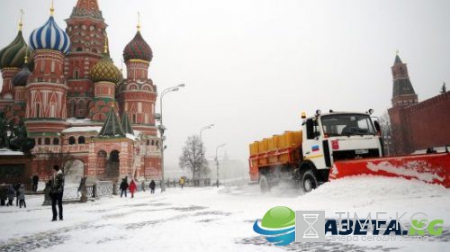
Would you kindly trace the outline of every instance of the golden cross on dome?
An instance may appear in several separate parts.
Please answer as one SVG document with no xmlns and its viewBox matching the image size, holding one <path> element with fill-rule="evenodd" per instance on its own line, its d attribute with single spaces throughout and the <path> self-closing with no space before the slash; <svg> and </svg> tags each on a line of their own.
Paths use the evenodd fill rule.
<svg viewBox="0 0 450 252">
<path fill-rule="evenodd" d="M 23 9 L 20 9 L 21 15 L 20 16 L 19 27 L 19 31 L 21 31 L 23 26 L 23 17 L 24 13 Z"/>
<path fill-rule="evenodd" d="M 55 8 L 54 10 L 54 1 L 52 0 L 51 2 L 50 15 L 53 16 L 54 12 Z"/>
<path fill-rule="evenodd" d="M 105 32 L 105 38 L 104 49 L 104 53 L 107 54 L 108 52 L 108 38 Z"/>
<path fill-rule="evenodd" d="M 138 31 L 140 31 L 141 25 L 140 16 L 140 12 L 138 12 L 138 23 L 137 27 Z"/>
</svg>

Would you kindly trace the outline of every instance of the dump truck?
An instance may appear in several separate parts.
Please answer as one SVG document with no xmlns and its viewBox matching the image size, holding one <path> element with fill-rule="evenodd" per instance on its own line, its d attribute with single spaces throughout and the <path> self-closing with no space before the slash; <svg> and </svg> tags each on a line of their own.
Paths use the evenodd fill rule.
<svg viewBox="0 0 450 252">
<path fill-rule="evenodd" d="M 311 191 L 331 179 L 339 179 L 345 177 L 365 174 L 402 177 L 409 179 L 418 179 L 426 182 L 440 184 L 450 188 L 450 153 L 425 155 L 415 155 L 396 157 L 383 157 L 383 146 L 379 123 L 371 117 L 373 110 L 364 113 L 358 112 L 331 112 L 323 114 L 318 110 L 313 117 L 306 118 L 303 112 L 301 131 L 290 131 L 254 142 L 249 145 L 250 152 L 249 163 L 250 180 L 254 183 L 259 183 L 262 192 L 266 192 L 281 181 L 292 181 L 306 192 Z"/>
</svg>

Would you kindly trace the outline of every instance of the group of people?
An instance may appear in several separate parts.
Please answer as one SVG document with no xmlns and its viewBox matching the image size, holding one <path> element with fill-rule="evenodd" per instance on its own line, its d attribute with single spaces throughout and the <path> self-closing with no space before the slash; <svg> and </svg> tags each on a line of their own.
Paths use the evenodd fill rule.
<svg viewBox="0 0 450 252">
<path fill-rule="evenodd" d="M 4 187 L 3 186 L 1 195 L 2 205 L 4 205 L 6 201 L 6 206 L 13 206 L 14 204 L 14 198 L 16 198 L 16 206 L 22 208 L 22 207 L 26 208 L 25 195 L 25 185 L 20 182 L 18 182 L 13 185 L 12 184 L 6 187 Z"/>
<path fill-rule="evenodd" d="M 134 193 L 135 193 L 137 189 L 137 185 L 134 179 L 131 180 L 129 184 L 128 185 L 128 180 L 126 176 L 122 181 L 120 185 L 121 194 L 120 197 L 124 197 L 123 196 L 127 197 L 127 190 L 129 190 L 131 194 L 131 198 L 134 198 Z M 154 180 L 150 180 L 152 181 L 149 184 L 149 186 L 151 194 L 154 194 L 156 184 Z"/>
</svg>

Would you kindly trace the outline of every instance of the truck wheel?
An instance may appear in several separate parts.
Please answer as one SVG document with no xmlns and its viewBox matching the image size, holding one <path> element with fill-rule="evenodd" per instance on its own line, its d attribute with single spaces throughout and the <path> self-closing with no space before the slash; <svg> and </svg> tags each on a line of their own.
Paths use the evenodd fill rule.
<svg viewBox="0 0 450 252">
<path fill-rule="evenodd" d="M 269 182 L 266 176 L 264 175 L 260 175 L 260 187 L 261 193 L 266 193 L 270 191 L 270 187 Z"/>
<path fill-rule="evenodd" d="M 314 170 L 308 170 L 304 172 L 302 178 L 302 187 L 305 192 L 309 192 L 317 188 L 317 184 L 318 185 L 316 177 L 313 171 Z"/>
</svg>

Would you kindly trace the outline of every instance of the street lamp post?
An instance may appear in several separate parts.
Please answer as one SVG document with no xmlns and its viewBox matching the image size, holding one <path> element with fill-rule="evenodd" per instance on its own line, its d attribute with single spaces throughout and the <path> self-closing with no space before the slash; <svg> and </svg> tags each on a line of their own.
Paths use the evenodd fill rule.
<svg viewBox="0 0 450 252">
<path fill-rule="evenodd" d="M 199 134 L 200 140 L 202 140 L 202 131 L 207 129 L 211 129 L 214 125 L 215 124 L 209 124 L 209 125 L 202 127 Z"/>
<path fill-rule="evenodd" d="M 203 147 L 202 134 L 203 130 L 210 129 L 214 126 L 214 124 L 210 124 L 206 126 L 205 126 L 200 129 L 199 137 L 200 143 L 201 144 L 200 147 L 200 152 L 203 158 L 204 154 L 203 149 L 204 145 Z M 206 178 L 208 181 L 208 175 L 207 173 Z"/>
<path fill-rule="evenodd" d="M 167 88 L 162 91 L 160 98 L 160 113 L 159 118 L 160 124 L 158 127 L 158 129 L 160 133 L 161 138 L 160 142 L 161 158 L 161 192 L 165 192 L 165 187 L 164 168 L 164 148 L 165 150 L 164 142 L 165 138 L 164 133 L 166 129 L 166 128 L 163 124 L 163 98 L 167 93 L 175 91 L 178 91 L 180 87 L 184 87 L 186 85 L 184 84 L 179 84 L 179 85 L 172 87 Z"/>
<path fill-rule="evenodd" d="M 216 156 L 215 158 L 217 170 L 217 181 L 216 179 L 217 189 L 219 186 L 219 167 L 218 154 L 217 156 L 218 149 L 226 145 L 225 143 L 223 144 L 222 144 L 216 147 Z"/>
</svg>

